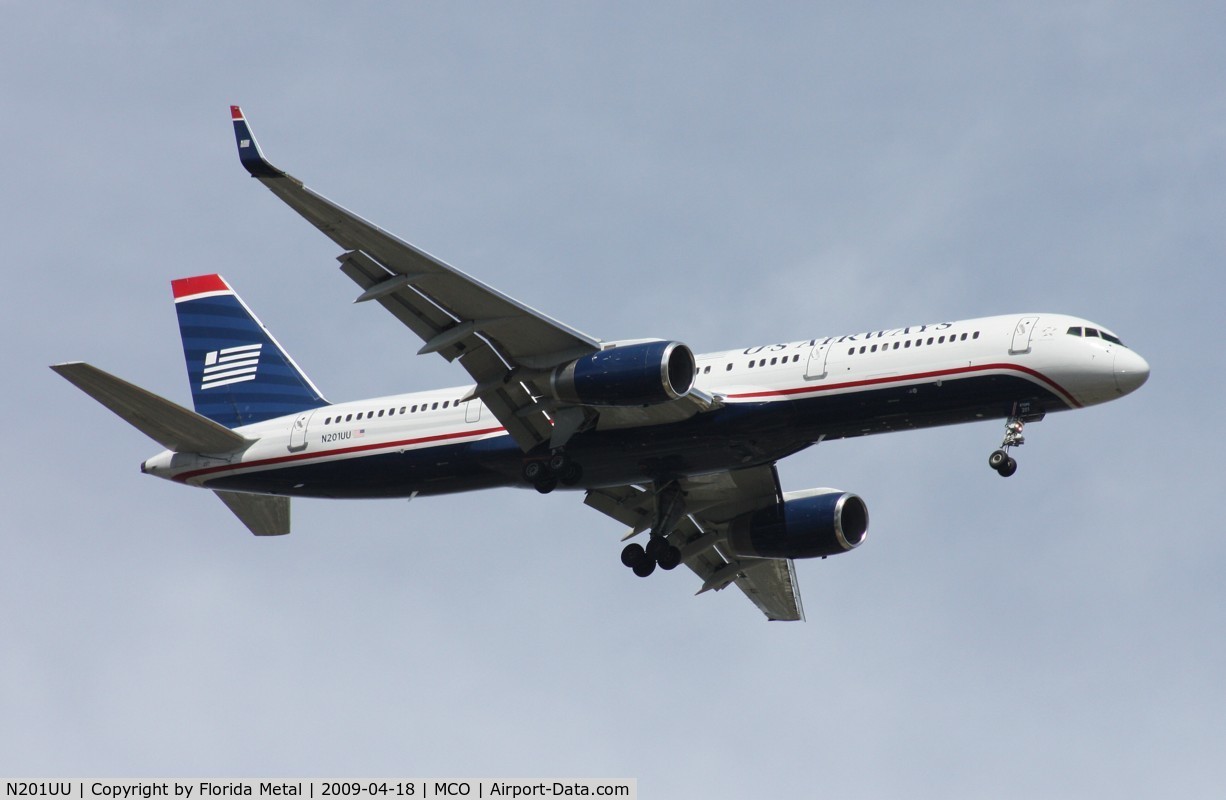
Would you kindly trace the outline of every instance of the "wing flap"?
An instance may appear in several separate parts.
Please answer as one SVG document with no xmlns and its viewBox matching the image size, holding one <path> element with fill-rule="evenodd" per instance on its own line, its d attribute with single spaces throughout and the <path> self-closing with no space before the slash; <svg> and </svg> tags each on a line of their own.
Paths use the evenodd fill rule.
<svg viewBox="0 0 1226 800">
<path fill-rule="evenodd" d="M 526 451 L 548 440 L 550 433 L 549 420 L 541 410 L 532 411 L 535 401 L 530 392 L 512 376 L 513 370 L 477 329 L 475 323 L 462 321 L 440 308 L 415 288 L 419 280 L 412 276 L 393 274 L 363 252 L 349 252 L 340 257 L 342 271 L 366 291 L 357 300 L 375 300 L 426 342 L 428 348 L 432 342 L 440 344 L 434 351 L 451 361 L 459 358 L 463 367 L 478 381 L 482 400 L 521 448 Z"/>
</svg>

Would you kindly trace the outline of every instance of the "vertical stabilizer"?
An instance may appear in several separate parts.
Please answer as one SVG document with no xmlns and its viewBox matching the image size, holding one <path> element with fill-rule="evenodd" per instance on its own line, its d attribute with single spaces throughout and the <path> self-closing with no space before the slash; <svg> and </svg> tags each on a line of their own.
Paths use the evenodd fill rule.
<svg viewBox="0 0 1226 800">
<path fill-rule="evenodd" d="M 175 280 L 172 285 L 194 405 L 196 412 L 229 428 L 233 428 L 322 406 L 328 404 L 314 385 L 222 277 L 215 274 Z"/>
</svg>

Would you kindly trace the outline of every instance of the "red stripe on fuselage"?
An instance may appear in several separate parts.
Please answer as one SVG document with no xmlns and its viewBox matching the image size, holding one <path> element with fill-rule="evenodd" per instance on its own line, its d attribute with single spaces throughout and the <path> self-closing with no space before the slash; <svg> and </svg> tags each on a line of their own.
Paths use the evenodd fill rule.
<svg viewBox="0 0 1226 800">
<path fill-rule="evenodd" d="M 727 398 L 740 400 L 795 397 L 801 395 L 890 384 L 928 380 L 994 370 L 1016 371 L 1042 382 L 1061 396 L 1073 409 L 1082 407 L 1067 390 L 1041 373 L 1028 367 L 1003 362 L 922 372 L 814 386 L 809 386 L 730 394 Z M 230 464 L 189 471 L 174 476 L 173 481 L 184 482 L 202 476 L 290 463 L 314 459 L 323 459 L 363 452 L 407 447 L 435 442 L 442 442 L 465 438 L 474 438 L 505 432 L 505 428 L 500 426 L 474 431 L 462 431 L 390 442 L 374 443 L 343 448 L 322 452 L 301 453 L 236 464 Z"/>
<path fill-rule="evenodd" d="M 1071 393 L 1049 378 L 1036 370 L 1020 365 L 1005 363 L 991 363 L 908 374 L 897 375 L 820 385 L 730 394 L 728 399 L 752 399 L 790 396 L 896 383 L 927 380 L 978 372 L 998 370 L 1008 370 L 1017 371 L 1040 381 L 1055 391 L 1073 408 L 1080 408 L 1081 404 L 1074 399 Z"/>
<path fill-rule="evenodd" d="M 435 435 L 391 442 L 374 443 L 331 450 L 324 452 L 302 453 L 189 471 L 174 476 L 173 481 L 184 482 L 197 477 L 231 471 L 282 464 L 311 459 L 321 459 L 361 452 L 383 449 L 400 448 L 428 443 L 472 437 L 476 437 L 505 432 L 505 428 L 500 426 L 476 431 L 467 431 Z"/>
</svg>

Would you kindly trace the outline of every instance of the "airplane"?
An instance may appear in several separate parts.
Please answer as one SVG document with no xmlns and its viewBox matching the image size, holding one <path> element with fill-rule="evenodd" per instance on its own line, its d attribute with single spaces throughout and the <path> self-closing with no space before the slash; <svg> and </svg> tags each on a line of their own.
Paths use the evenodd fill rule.
<svg viewBox="0 0 1226 800">
<path fill-rule="evenodd" d="M 854 492 L 828 488 L 783 492 L 775 463 L 822 441 L 994 419 L 1006 421 L 1003 439 L 987 461 L 1004 478 L 1018 469 L 1012 450 L 1024 443 L 1023 427 L 1047 414 L 1105 403 L 1137 390 L 1149 377 L 1149 364 L 1105 327 L 1075 316 L 1028 312 L 916 325 L 700 354 L 672 340 L 603 341 L 542 314 L 334 204 L 267 160 L 239 106 L 230 107 L 240 162 L 249 174 L 341 247 L 340 268 L 361 290 L 355 302 L 381 304 L 424 342 L 418 354 L 436 354 L 463 367 L 473 384 L 331 404 L 222 276 L 210 273 L 171 282 L 195 410 L 187 409 L 83 362 L 60 363 L 51 368 L 167 449 L 142 463 L 142 473 L 212 491 L 257 536 L 290 532 L 290 497 L 409 498 L 501 487 L 583 491 L 586 504 L 629 528 L 620 561 L 640 577 L 685 564 L 702 581 L 698 594 L 735 585 L 771 620 L 804 619 L 794 560 L 842 554 L 863 544 L 868 530 L 868 505 Z"/>
</svg>

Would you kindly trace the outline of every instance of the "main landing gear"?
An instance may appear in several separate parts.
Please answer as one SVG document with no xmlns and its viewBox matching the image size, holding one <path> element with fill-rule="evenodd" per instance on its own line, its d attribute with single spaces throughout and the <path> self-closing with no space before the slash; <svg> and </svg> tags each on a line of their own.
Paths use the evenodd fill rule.
<svg viewBox="0 0 1226 800">
<path fill-rule="evenodd" d="M 648 543 L 645 547 L 637 543 L 628 544 L 621 552 L 621 562 L 639 577 L 646 577 L 653 573 L 658 565 L 662 570 L 672 570 L 680 564 L 682 559 L 681 551 L 666 538 L 675 528 L 685 514 L 684 495 L 676 481 L 661 484 L 657 483 L 654 488 L 655 513 Z"/>
<path fill-rule="evenodd" d="M 537 459 L 526 462 L 522 472 L 523 478 L 541 493 L 546 494 L 554 490 L 560 483 L 565 486 L 573 486 L 581 480 L 583 473 L 581 466 L 563 452 L 558 450 L 545 459 Z"/>
<path fill-rule="evenodd" d="M 1044 415 L 1043 411 L 1032 407 L 1030 402 L 1015 403 L 1013 410 L 1006 423 L 1005 434 L 1000 447 L 991 454 L 988 461 L 989 466 L 1003 477 L 1010 477 L 1017 471 L 1017 461 L 1009 455 L 1010 448 L 1023 445 L 1025 441 L 1022 431 L 1026 422 L 1040 421 Z"/>
<path fill-rule="evenodd" d="M 672 570 L 681 563 L 681 550 L 669 543 L 664 536 L 655 535 L 654 531 L 646 547 L 637 543 L 628 544 L 621 552 L 621 562 L 632 570 L 638 577 L 646 577 L 653 573 L 657 566 L 664 570 Z"/>
</svg>

